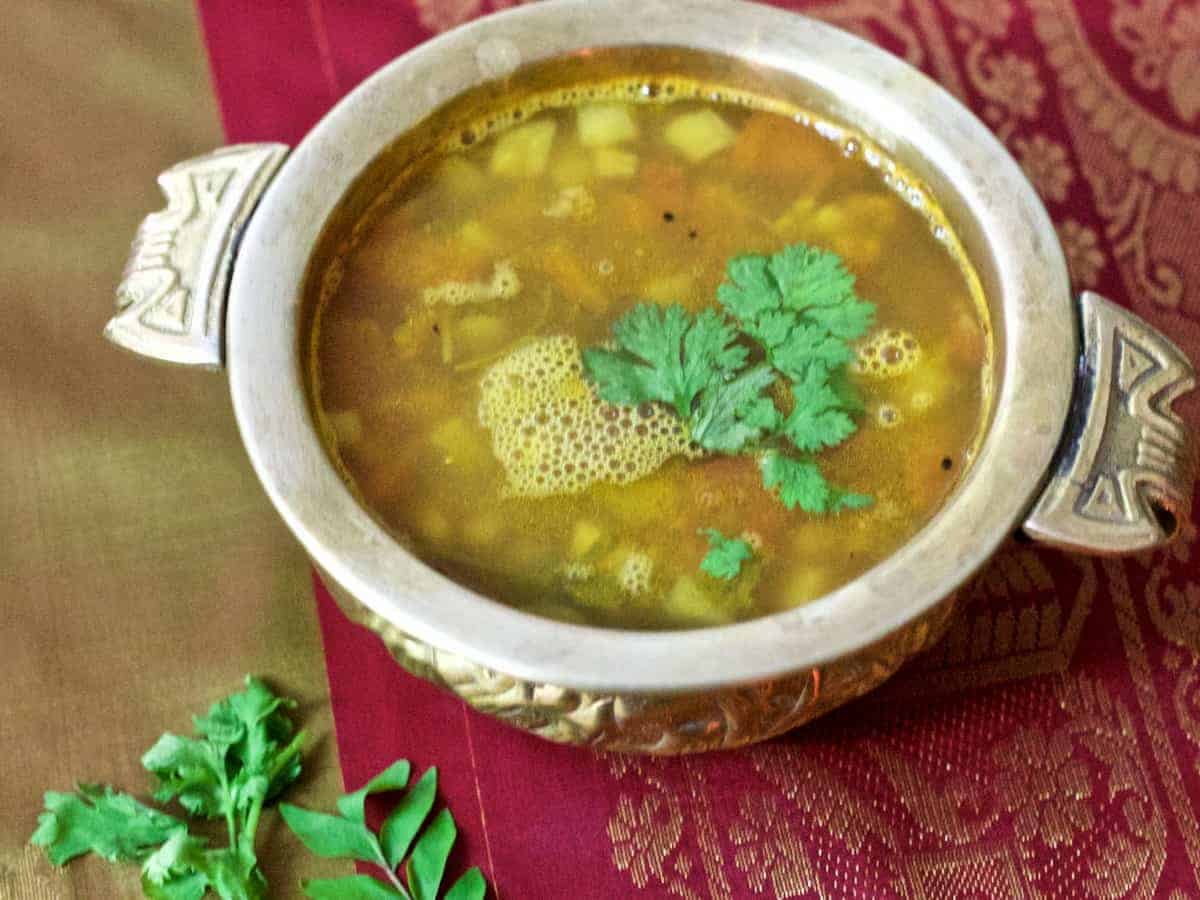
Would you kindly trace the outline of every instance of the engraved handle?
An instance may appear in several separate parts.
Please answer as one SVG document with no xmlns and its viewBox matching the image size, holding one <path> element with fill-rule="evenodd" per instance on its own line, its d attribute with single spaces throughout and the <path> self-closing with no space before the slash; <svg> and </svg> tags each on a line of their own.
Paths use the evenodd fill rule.
<svg viewBox="0 0 1200 900">
<path fill-rule="evenodd" d="M 1189 513 L 1196 471 L 1195 443 L 1192 429 L 1172 410 L 1175 401 L 1196 387 L 1195 370 L 1185 355 L 1169 340 L 1137 316 L 1090 292 L 1084 292 L 1080 299 L 1084 348 L 1068 425 L 1050 481 L 1025 524 L 1024 531 L 1035 539 L 1067 549 L 1106 554 L 1133 553 L 1172 541 Z"/>
<path fill-rule="evenodd" d="M 257 202 L 289 150 L 285 145 L 265 143 L 231 146 L 178 164 L 159 175 L 158 182 L 167 199 L 167 207 L 146 217 L 138 229 L 116 298 L 117 312 L 105 328 L 105 338 L 140 355 L 172 363 L 215 369 L 222 368 L 224 315 L 228 287 L 239 238 Z"/>
</svg>

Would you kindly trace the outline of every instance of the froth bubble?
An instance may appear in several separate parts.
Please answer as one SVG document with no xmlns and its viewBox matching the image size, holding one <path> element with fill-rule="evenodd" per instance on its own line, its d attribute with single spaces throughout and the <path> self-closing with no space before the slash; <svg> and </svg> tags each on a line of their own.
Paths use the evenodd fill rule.
<svg viewBox="0 0 1200 900">
<path fill-rule="evenodd" d="M 674 455 L 697 456 L 700 452 L 689 445 L 685 429 L 669 411 L 652 405 L 631 416 L 627 410 L 601 400 L 583 376 L 578 342 L 567 336 L 536 337 L 513 350 L 485 372 L 480 382 L 479 420 L 491 432 L 493 452 L 507 474 L 507 494 L 528 497 L 574 494 L 598 482 L 629 483 L 649 475 Z"/>
</svg>

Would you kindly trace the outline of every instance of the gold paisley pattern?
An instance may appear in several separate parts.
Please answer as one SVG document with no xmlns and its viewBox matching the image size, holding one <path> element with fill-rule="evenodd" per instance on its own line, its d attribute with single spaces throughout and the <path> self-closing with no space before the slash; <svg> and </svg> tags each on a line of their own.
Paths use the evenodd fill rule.
<svg viewBox="0 0 1200 900">
<path fill-rule="evenodd" d="M 1122 562 L 1070 557 L 1013 541 L 958 596 L 959 611 L 942 641 L 850 711 L 826 718 L 801 732 L 736 753 L 672 760 L 606 758 L 613 789 L 604 827 L 610 866 L 630 898 L 853 897 L 1200 898 L 1200 563 L 1195 526 L 1186 523 L 1181 541 L 1168 550 Z M 1075 286 L 1097 289 L 1145 314 L 1196 356 L 1200 351 L 1200 3 L 1185 0 L 833 0 L 790 4 L 882 44 L 932 74 L 975 109 L 1020 162 L 1052 213 Z M 607 698 L 549 697 L 549 729 L 592 728 L 615 708 Z M 436 30 L 506 3 L 484 0 L 413 0 L 427 26 Z M 735 692 L 713 713 L 726 729 L 762 710 L 763 697 Z M 844 694 L 881 663 L 870 658 L 821 680 L 820 690 Z M 476 678 L 463 687 L 478 701 L 518 689 Z"/>
</svg>

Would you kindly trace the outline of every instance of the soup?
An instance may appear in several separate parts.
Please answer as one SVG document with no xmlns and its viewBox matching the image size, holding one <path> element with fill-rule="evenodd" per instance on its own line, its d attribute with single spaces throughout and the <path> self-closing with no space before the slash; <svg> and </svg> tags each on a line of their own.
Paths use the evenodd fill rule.
<svg viewBox="0 0 1200 900">
<path fill-rule="evenodd" d="M 971 462 L 989 403 L 990 329 L 977 280 L 934 199 L 868 141 L 783 102 L 696 80 L 616 80 L 536 95 L 452 135 L 430 135 L 431 148 L 382 191 L 322 273 L 309 350 L 314 408 L 332 455 L 363 503 L 423 560 L 463 585 L 528 612 L 567 621 L 638 630 L 702 627 L 755 618 L 809 602 L 861 574 L 905 543 L 932 517 Z M 835 285 L 855 324 L 819 334 L 830 361 L 780 376 L 800 328 L 781 341 L 766 338 L 768 313 L 754 323 L 737 319 L 755 277 L 787 294 L 782 274 L 790 259 Z M 667 339 L 659 366 L 703 386 L 672 406 L 652 361 L 631 351 Z M 741 375 L 753 381 L 754 406 L 721 401 Z M 819 390 L 831 398 L 798 425 L 798 410 Z M 703 346 L 718 375 L 699 373 Z"/>
</svg>

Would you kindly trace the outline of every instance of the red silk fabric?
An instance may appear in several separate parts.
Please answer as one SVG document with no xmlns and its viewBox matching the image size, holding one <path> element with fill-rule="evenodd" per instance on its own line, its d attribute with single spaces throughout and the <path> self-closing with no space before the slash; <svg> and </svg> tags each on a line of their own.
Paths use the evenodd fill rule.
<svg viewBox="0 0 1200 900">
<path fill-rule="evenodd" d="M 947 638 L 876 694 L 805 729 L 760 747 L 690 759 L 656 760 L 609 756 L 551 745 L 490 720 L 397 668 L 374 635 L 346 621 L 319 583 L 316 588 L 344 778 L 352 788 L 398 756 L 442 769 L 442 793 L 460 822 L 461 844 L 454 865 L 479 864 L 504 898 L 1080 897 L 1200 898 L 1200 598 L 1195 527 L 1171 551 L 1107 562 L 1012 543 L 964 592 L 962 611 Z M 1184 0 L 838 0 L 785 3 L 862 34 L 924 69 L 974 109 L 1010 148 L 1044 198 L 1068 253 L 1074 280 L 1136 310 L 1200 359 L 1200 8 Z M 277 0 L 256 4 L 200 0 L 215 81 L 229 139 L 298 141 L 332 103 L 374 69 L 436 32 L 511 3 L 498 0 Z M 1193 397 L 1181 409 L 1195 427 L 1198 405 Z"/>
</svg>

